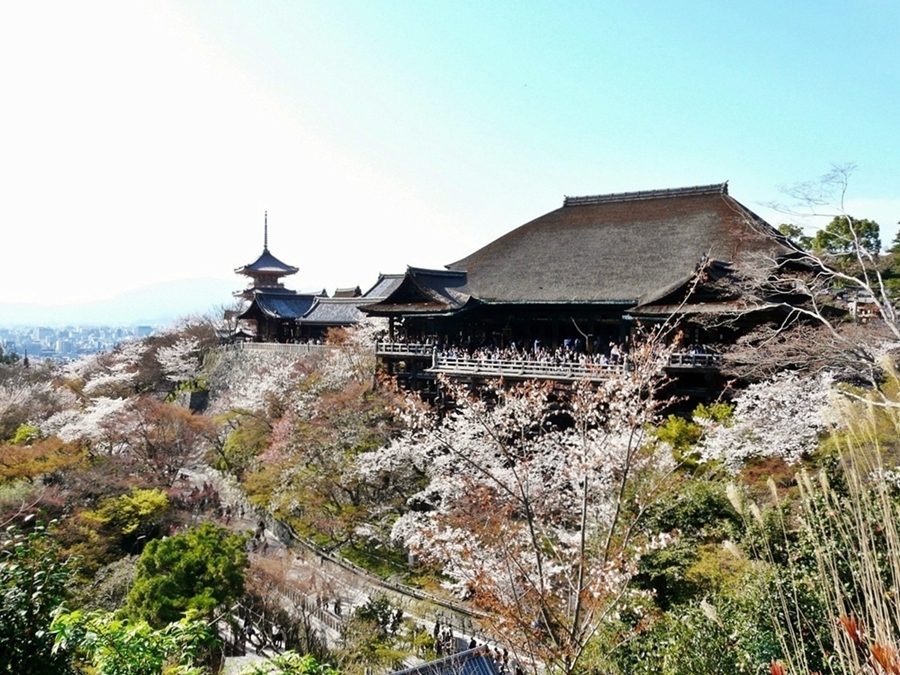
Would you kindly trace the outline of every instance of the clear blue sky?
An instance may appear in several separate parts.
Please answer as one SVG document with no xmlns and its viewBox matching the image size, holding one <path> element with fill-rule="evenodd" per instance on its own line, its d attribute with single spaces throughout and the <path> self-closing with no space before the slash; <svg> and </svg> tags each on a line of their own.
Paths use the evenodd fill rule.
<svg viewBox="0 0 900 675">
<path fill-rule="evenodd" d="M 731 195 L 775 224 L 784 219 L 763 206 L 780 198 L 779 186 L 816 178 L 837 163 L 855 162 L 847 210 L 880 221 L 885 243 L 894 238 L 900 209 L 900 2 L 648 2 L 329 2 L 9 3 L 0 6 L 0 74 L 4 92 L 0 129 L 0 217 L 6 254 L 0 272 L 1 301 L 45 303 L 99 298 L 166 279 L 233 276 L 232 269 L 252 260 L 261 249 L 263 211 L 269 210 L 271 251 L 301 269 L 292 286 L 304 290 L 372 284 L 378 272 L 401 272 L 406 265 L 440 266 L 460 258 L 497 236 L 560 205 L 564 196 L 730 182 Z"/>
</svg>

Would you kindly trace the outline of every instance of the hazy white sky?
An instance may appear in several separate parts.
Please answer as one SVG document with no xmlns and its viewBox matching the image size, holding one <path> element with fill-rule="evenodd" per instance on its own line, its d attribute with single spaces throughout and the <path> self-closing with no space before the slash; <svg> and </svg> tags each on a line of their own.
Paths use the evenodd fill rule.
<svg viewBox="0 0 900 675">
<path fill-rule="evenodd" d="M 761 205 L 779 198 L 779 186 L 820 176 L 834 163 L 854 162 L 849 212 L 881 222 L 884 242 L 893 239 L 900 213 L 900 4 L 892 0 L 797 3 L 761 0 L 658 3 L 654 0 L 595 2 L 391 2 L 324 0 L 317 2 L 10 2 L 0 5 L 0 222 L 1 228 L 0 302 L 58 303 L 100 299 L 160 281 L 182 278 L 234 278 L 233 269 L 252 260 L 261 251 L 263 211 L 268 210 L 272 253 L 301 269 L 291 286 L 302 290 L 373 284 L 378 272 L 400 272 L 407 264 L 439 267 L 561 204 L 564 196 L 683 186 L 730 180 L 731 195 L 775 224 L 784 219 Z"/>
</svg>

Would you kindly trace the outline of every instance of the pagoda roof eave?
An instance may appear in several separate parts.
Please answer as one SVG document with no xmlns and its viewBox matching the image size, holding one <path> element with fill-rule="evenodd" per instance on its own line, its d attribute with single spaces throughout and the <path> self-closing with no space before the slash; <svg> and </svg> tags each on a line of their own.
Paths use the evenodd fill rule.
<svg viewBox="0 0 900 675">
<path fill-rule="evenodd" d="M 264 248 L 262 254 L 253 262 L 235 269 L 235 273 L 250 276 L 262 274 L 270 274 L 284 276 L 296 274 L 299 270 L 299 268 L 284 263 L 269 252 L 268 248 Z"/>
</svg>

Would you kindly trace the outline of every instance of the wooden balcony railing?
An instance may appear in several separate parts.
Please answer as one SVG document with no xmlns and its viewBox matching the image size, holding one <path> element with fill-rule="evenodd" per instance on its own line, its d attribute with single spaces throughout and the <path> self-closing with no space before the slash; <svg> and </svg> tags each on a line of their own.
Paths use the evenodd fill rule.
<svg viewBox="0 0 900 675">
<path fill-rule="evenodd" d="M 288 343 L 246 342 L 238 342 L 224 347 L 225 351 L 265 352 L 269 352 L 299 355 L 318 354 L 326 352 L 334 348 L 328 345 Z"/>
<path fill-rule="evenodd" d="M 375 353 L 379 356 L 403 356 L 431 358 L 431 366 L 426 372 L 454 375 L 469 375 L 479 377 L 502 377 L 518 379 L 534 378 L 539 379 L 575 380 L 581 379 L 602 380 L 627 368 L 627 364 L 598 364 L 574 362 L 558 363 L 546 360 L 502 359 L 489 357 L 451 356 L 442 355 L 431 344 L 395 342 L 377 342 Z M 706 369 L 716 367 L 720 360 L 719 355 L 679 352 L 671 355 L 668 367 L 675 369 Z"/>
<path fill-rule="evenodd" d="M 669 367 L 680 368 L 715 368 L 721 361 L 721 356 L 717 354 L 699 353 L 678 352 L 671 355 L 669 361 Z"/>
<path fill-rule="evenodd" d="M 386 342 L 378 341 L 376 344 L 376 356 L 383 356 L 389 355 L 400 356 L 432 356 L 435 352 L 435 347 L 429 344 L 401 342 Z"/>
<path fill-rule="evenodd" d="M 466 357 L 449 357 L 436 354 L 429 372 L 442 373 L 457 375 L 472 375 L 482 377 L 503 377 L 519 379 L 598 380 L 605 379 L 616 373 L 624 371 L 625 366 L 608 364 L 556 363 L 547 361 L 483 359 Z"/>
</svg>

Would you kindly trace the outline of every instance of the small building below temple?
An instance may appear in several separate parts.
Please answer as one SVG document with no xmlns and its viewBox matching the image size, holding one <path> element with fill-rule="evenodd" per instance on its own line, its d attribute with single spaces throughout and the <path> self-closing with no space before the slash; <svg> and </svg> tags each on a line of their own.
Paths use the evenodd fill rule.
<svg viewBox="0 0 900 675">
<path fill-rule="evenodd" d="M 307 312 L 296 320 L 297 328 L 300 339 L 307 341 L 324 341 L 329 330 L 337 328 L 345 328 L 355 325 L 367 317 L 362 308 L 383 300 L 403 280 L 403 274 L 388 275 L 380 274 L 375 284 L 365 293 L 361 293 L 359 287 L 352 289 L 337 289 L 331 298 L 324 296 L 316 297 L 314 302 Z"/>
</svg>

